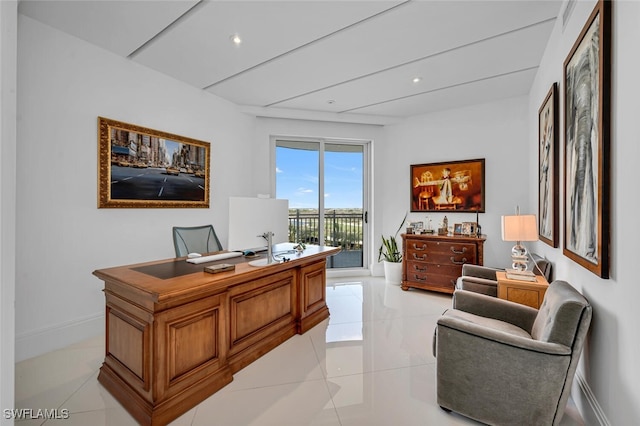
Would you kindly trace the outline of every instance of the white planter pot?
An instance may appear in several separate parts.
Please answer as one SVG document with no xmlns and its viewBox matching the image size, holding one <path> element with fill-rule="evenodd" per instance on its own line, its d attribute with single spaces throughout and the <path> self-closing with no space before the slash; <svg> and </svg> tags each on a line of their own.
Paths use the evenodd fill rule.
<svg viewBox="0 0 640 426">
<path fill-rule="evenodd" d="M 392 284 L 401 284 L 402 276 L 402 263 L 400 262 L 396 263 L 392 262 L 383 261 L 386 282 Z"/>
</svg>

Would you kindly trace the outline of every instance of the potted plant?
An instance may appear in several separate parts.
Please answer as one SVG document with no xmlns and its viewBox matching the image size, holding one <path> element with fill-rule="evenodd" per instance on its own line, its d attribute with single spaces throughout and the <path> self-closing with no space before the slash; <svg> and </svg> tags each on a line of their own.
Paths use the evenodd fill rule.
<svg viewBox="0 0 640 426">
<path fill-rule="evenodd" d="M 385 278 L 387 282 L 392 283 L 400 284 L 402 275 L 402 252 L 398 245 L 396 238 L 406 220 L 407 215 L 406 213 L 399 227 L 394 235 L 387 238 L 382 234 L 382 243 L 379 249 L 378 263 L 383 259 L 383 263 L 385 272 Z"/>
</svg>

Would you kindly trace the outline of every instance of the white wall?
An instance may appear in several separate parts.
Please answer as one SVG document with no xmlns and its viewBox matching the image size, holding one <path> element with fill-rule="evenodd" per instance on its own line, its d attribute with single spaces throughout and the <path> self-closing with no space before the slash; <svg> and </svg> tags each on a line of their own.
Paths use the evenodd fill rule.
<svg viewBox="0 0 640 426">
<path fill-rule="evenodd" d="M 227 241 L 228 196 L 251 195 L 253 183 L 246 178 L 248 148 L 251 143 L 254 119 L 238 112 L 235 106 L 214 96 L 186 85 L 20 15 L 18 23 L 18 80 L 17 217 L 16 270 L 16 358 L 20 360 L 102 331 L 104 306 L 103 283 L 91 274 L 95 269 L 175 256 L 170 227 L 177 225 L 213 224 L 223 244 Z M 211 142 L 211 201 L 209 209 L 97 209 L 97 116 L 105 117 Z"/>
<path fill-rule="evenodd" d="M 486 235 L 484 265 L 507 266 L 510 262 L 510 250 L 513 244 L 501 241 L 500 219 L 503 214 L 514 214 L 516 205 L 520 206 L 522 213 L 535 212 L 535 207 L 530 202 L 526 189 L 530 159 L 526 154 L 528 127 L 527 119 L 528 97 L 520 97 L 505 100 L 413 117 L 399 124 L 385 127 L 385 138 L 389 143 L 379 147 L 376 153 L 376 204 L 374 208 L 377 220 L 382 222 L 384 235 L 393 234 L 406 211 L 410 210 L 410 165 L 426 163 L 485 158 L 485 212 L 478 215 L 482 233 Z M 450 224 L 476 220 L 475 213 L 409 213 L 410 220 L 425 221 L 428 215 L 434 228 L 447 216 Z"/>
<path fill-rule="evenodd" d="M 0 5 L 0 73 L 0 230 L 0 407 L 5 408 L 14 407 L 14 385 L 15 295 L 15 235 L 16 213 L 15 205 L 16 195 L 15 175 L 16 169 L 16 71 L 15 65 L 17 52 L 17 1 L 2 1 Z M 3 415 L 0 424 L 5 425 L 14 424 L 13 419 L 5 419 Z"/>
<path fill-rule="evenodd" d="M 640 365 L 635 357 L 640 353 L 640 340 L 638 336 L 637 302 L 640 298 L 640 287 L 637 282 L 635 267 L 635 250 L 631 246 L 640 236 L 636 226 L 627 226 L 637 221 L 636 180 L 637 161 L 640 157 L 639 126 L 640 107 L 637 99 L 640 92 L 640 58 L 637 54 L 637 43 L 640 38 L 640 3 L 635 1 L 618 1 L 613 3 L 612 92 L 611 176 L 611 279 L 601 279 L 562 255 L 563 206 L 561 201 L 560 219 L 561 239 L 560 248 L 554 249 L 539 241 L 536 250 L 543 253 L 555 263 L 555 278 L 566 280 L 579 289 L 592 303 L 594 311 L 592 324 L 574 388 L 573 396 L 588 424 L 640 424 Z M 531 91 L 528 116 L 530 121 L 529 147 L 532 158 L 536 155 L 537 139 L 537 111 L 554 81 L 559 83 L 560 101 L 560 142 L 564 141 L 563 128 L 563 63 L 594 6 L 595 1 L 578 1 L 565 28 L 560 19 L 556 24 Z M 530 168 L 530 203 L 537 202 L 537 171 Z M 561 200 L 564 191 L 561 179 Z M 564 164 L 562 152 L 560 164 Z"/>
<path fill-rule="evenodd" d="M 409 205 L 409 165 L 450 160 L 486 158 L 486 213 L 479 216 L 484 233 L 488 235 L 485 256 L 486 265 L 506 266 L 511 244 L 500 241 L 499 217 L 520 205 L 524 213 L 537 211 L 537 111 L 552 82 L 562 79 L 562 64 L 592 8 L 594 1 L 578 1 L 565 31 L 557 24 L 551 38 L 530 96 L 420 116 L 386 127 L 269 119 L 251 119 L 239 113 L 230 104 L 23 17 L 19 20 L 17 209 L 16 280 L 16 333 L 19 359 L 65 345 L 72 324 L 89 323 L 84 332 L 101 332 L 103 306 L 102 283 L 90 273 L 97 268 L 173 256 L 169 228 L 175 224 L 213 223 L 226 243 L 227 199 L 229 195 L 251 195 L 270 192 L 268 139 L 271 134 L 366 139 L 374 140 L 373 236 L 393 232 Z M 594 318 L 577 381 L 583 387 L 573 394 L 589 424 L 640 424 L 639 368 L 634 356 L 640 352 L 635 306 L 640 298 L 640 288 L 632 277 L 632 242 L 637 239 L 634 174 L 640 151 L 638 137 L 640 57 L 634 53 L 640 36 L 640 3 L 633 1 L 614 2 L 612 161 L 612 195 L 611 280 L 601 280 L 544 243 L 536 243 L 533 249 L 553 259 L 556 277 L 567 280 L 583 292 L 594 305 Z M 96 117 L 100 115 L 212 142 L 211 209 L 115 209 L 96 209 L 97 167 Z M 3 175 L 1 222 L 4 230 L 7 217 Z M 474 214 L 450 214 L 450 221 L 475 220 Z M 37 340 L 47 336 L 60 336 L 59 340 Z M 430 215 L 436 224 L 445 215 Z M 423 220 L 423 215 L 411 214 L 413 220 Z"/>
</svg>

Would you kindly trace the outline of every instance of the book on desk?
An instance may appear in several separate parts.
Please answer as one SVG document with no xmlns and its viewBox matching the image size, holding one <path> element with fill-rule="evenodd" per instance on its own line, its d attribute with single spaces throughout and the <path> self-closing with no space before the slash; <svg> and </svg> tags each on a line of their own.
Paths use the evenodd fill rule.
<svg viewBox="0 0 640 426">
<path fill-rule="evenodd" d="M 512 269 L 506 269 L 505 272 L 506 278 L 513 280 L 525 281 L 532 282 L 536 282 L 537 278 L 533 272 L 527 270 L 523 271 Z"/>
</svg>

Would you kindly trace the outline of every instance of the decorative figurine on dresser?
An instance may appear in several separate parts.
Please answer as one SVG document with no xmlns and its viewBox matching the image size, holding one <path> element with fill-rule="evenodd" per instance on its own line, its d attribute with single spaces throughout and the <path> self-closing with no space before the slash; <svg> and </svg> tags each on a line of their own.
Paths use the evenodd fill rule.
<svg viewBox="0 0 640 426">
<path fill-rule="evenodd" d="M 487 237 L 480 235 L 471 235 L 467 236 L 457 235 L 402 234 L 403 246 L 403 264 L 402 289 L 416 288 L 453 294 L 457 278 L 462 275 L 462 265 L 466 263 L 483 265 L 483 244 Z"/>
</svg>

